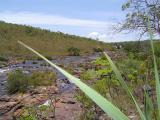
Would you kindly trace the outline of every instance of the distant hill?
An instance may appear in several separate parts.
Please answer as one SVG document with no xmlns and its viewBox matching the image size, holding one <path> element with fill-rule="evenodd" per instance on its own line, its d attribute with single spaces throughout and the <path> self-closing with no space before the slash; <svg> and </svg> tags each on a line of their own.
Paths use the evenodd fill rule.
<svg viewBox="0 0 160 120">
<path fill-rule="evenodd" d="M 80 52 L 81 55 L 93 52 L 93 49 L 97 48 L 101 48 L 104 49 L 109 47 L 110 46 L 106 43 L 87 38 L 81 37 L 78 36 L 65 34 L 61 32 L 51 32 L 51 31 L 38 28 L 36 28 L 29 26 L 6 23 L 2 21 L 0 21 L 0 56 L 14 56 L 12 57 L 18 56 L 16 57 L 23 56 L 31 57 L 34 55 L 29 52 L 29 51 L 22 47 L 17 43 L 18 40 L 22 41 L 27 44 L 41 53 L 46 56 L 63 55 L 68 55 L 68 49 L 72 47 L 77 48 L 81 51 Z"/>
</svg>

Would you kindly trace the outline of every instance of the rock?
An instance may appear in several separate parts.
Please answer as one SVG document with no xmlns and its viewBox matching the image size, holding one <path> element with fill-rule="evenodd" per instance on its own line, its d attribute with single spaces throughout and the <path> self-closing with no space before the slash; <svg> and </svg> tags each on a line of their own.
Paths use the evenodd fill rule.
<svg viewBox="0 0 160 120">
<path fill-rule="evenodd" d="M 47 100 L 45 103 L 39 106 L 40 107 L 44 105 L 46 106 L 50 106 L 51 104 L 51 100 Z"/>
<path fill-rule="evenodd" d="M 6 113 L 12 109 L 12 108 L 18 104 L 18 102 L 4 102 L 6 103 L 3 102 L 1 103 L 0 104 L 0 115 L 2 115 Z"/>
<path fill-rule="evenodd" d="M 22 109 L 20 109 L 16 110 L 13 114 L 13 117 L 16 118 L 20 117 L 22 115 L 23 111 Z"/>
<path fill-rule="evenodd" d="M 10 101 L 10 97 L 6 95 L 1 97 L 0 98 L 0 102 L 9 102 Z"/>
<path fill-rule="evenodd" d="M 5 83 L 0 83 L 1 86 L 5 85 L 3 84 Z"/>
<path fill-rule="evenodd" d="M 137 116 L 134 114 L 132 115 L 127 116 L 132 120 L 137 120 Z"/>
<path fill-rule="evenodd" d="M 32 95 L 37 94 L 47 94 L 49 93 L 52 94 L 50 93 L 54 94 L 58 92 L 58 88 L 54 86 L 40 86 L 35 89 L 29 91 Z"/>
</svg>

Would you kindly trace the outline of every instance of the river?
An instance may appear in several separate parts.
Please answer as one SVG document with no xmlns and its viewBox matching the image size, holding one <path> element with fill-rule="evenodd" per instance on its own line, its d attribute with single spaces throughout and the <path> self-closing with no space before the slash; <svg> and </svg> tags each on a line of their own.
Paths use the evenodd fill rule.
<svg viewBox="0 0 160 120">
<path fill-rule="evenodd" d="M 7 84 L 6 79 L 7 81 L 7 73 L 8 73 L 16 69 L 22 69 L 23 71 L 24 72 L 30 74 L 28 73 L 32 73 L 32 71 L 39 70 L 53 70 L 53 72 L 55 72 L 57 76 L 57 82 L 56 80 L 59 90 L 62 92 L 71 90 L 75 89 L 75 88 L 74 84 L 70 83 L 66 78 L 66 77 L 61 74 L 60 72 L 53 68 L 45 64 L 46 63 L 42 60 L 29 60 L 24 62 L 12 65 L 9 66 L 5 68 L 1 68 L 0 71 L 0 96 L 2 96 L 7 94 L 6 86 Z M 92 54 L 94 55 L 86 56 L 67 56 L 62 59 L 51 60 L 53 61 L 51 62 L 58 64 L 56 65 L 60 65 L 60 64 L 65 66 L 73 64 L 75 65 L 80 63 L 84 64 L 83 63 L 94 60 L 95 59 L 100 55 L 96 54 Z"/>
</svg>

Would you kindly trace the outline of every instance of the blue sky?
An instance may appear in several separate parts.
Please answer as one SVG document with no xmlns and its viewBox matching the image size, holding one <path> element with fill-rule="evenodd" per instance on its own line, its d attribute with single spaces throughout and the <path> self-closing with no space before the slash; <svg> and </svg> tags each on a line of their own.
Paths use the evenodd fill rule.
<svg viewBox="0 0 160 120">
<path fill-rule="evenodd" d="M 53 31 L 60 31 L 66 33 L 78 35 L 87 37 L 98 38 L 103 41 L 107 42 L 120 41 L 132 40 L 136 39 L 135 35 L 134 33 L 130 34 L 125 34 L 119 33 L 115 34 L 113 27 L 115 25 L 119 22 L 120 22 L 124 19 L 125 13 L 121 11 L 121 5 L 127 0 L 72 0 L 2 0 L 0 6 L 0 20 L 2 20 L 11 23 L 24 24 L 42 28 L 49 29 Z"/>
</svg>

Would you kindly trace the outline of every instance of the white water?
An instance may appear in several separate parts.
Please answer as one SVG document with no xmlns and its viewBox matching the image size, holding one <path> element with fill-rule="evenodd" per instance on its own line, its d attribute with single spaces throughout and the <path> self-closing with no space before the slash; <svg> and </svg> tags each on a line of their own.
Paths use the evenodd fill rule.
<svg viewBox="0 0 160 120">
<path fill-rule="evenodd" d="M 3 68 L 5 69 L 0 69 L 0 74 L 2 74 L 10 70 L 8 69 L 10 68 Z"/>
</svg>

